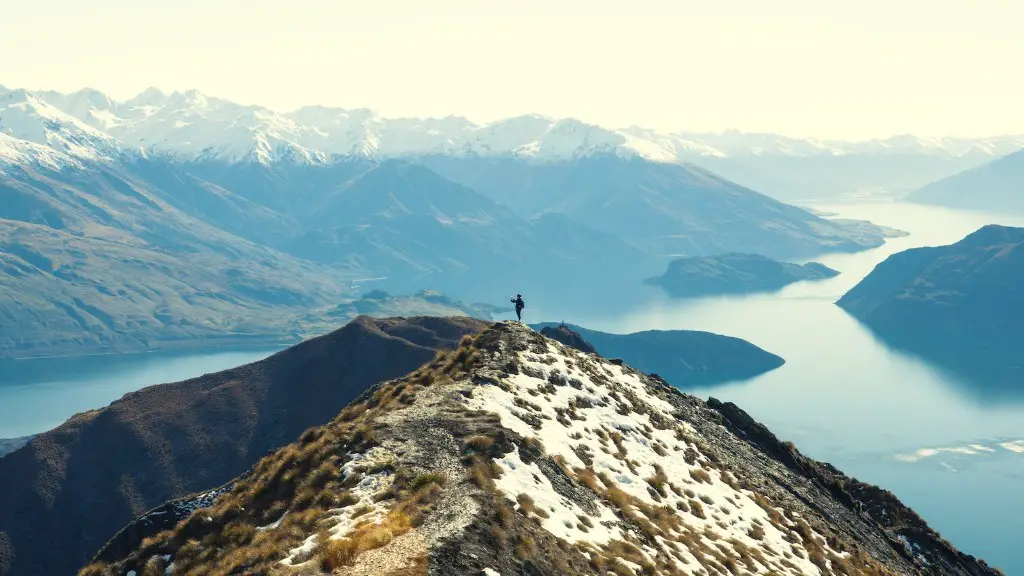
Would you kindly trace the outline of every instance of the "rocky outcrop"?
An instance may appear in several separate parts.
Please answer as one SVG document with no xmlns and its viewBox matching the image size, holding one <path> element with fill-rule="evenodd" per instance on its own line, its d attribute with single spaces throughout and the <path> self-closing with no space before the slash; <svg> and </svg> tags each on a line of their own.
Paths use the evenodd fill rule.
<svg viewBox="0 0 1024 576">
<path fill-rule="evenodd" d="M 128 394 L 108 407 L 74 416 L 58 428 L 37 436 L 29 445 L 0 459 L 0 542 L 8 542 L 8 559 L 0 563 L 0 576 L 55 576 L 73 573 L 131 519 L 168 500 L 214 488 L 245 472 L 260 458 L 293 440 L 307 428 L 328 422 L 337 412 L 372 384 L 405 374 L 432 358 L 440 348 L 455 348 L 463 336 L 481 331 L 487 324 L 468 318 L 415 318 L 373 319 L 361 316 L 341 329 L 287 349 L 259 362 L 182 382 L 154 386 Z"/>
<path fill-rule="evenodd" d="M 953 549 L 889 493 L 848 478 L 828 465 L 807 459 L 733 405 L 686 395 L 657 378 L 551 340 L 515 322 L 502 322 L 403 377 L 371 387 L 328 424 L 307 430 L 293 443 L 264 458 L 209 505 L 127 553 L 107 547 L 80 576 L 121 575 L 127 572 L 286 574 L 300 573 L 481 575 L 683 574 L 708 573 L 996 576 L 996 570 Z"/>
<path fill-rule="evenodd" d="M 540 333 L 544 336 L 560 342 L 575 349 L 585 353 L 597 353 L 596 349 L 579 334 L 571 329 L 563 323 L 557 327 L 545 326 L 542 328 Z"/>
</svg>

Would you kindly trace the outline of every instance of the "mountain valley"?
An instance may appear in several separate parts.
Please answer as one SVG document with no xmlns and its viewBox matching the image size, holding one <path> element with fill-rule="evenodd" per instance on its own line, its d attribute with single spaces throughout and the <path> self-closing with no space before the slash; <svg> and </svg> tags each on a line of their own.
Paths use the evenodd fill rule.
<svg viewBox="0 0 1024 576">
<path fill-rule="evenodd" d="M 30 357 L 158 350 L 177 347 L 291 342 L 325 330 L 340 318 L 327 314 L 373 288 L 401 295 L 436 289 L 459 301 L 494 305 L 510 289 L 528 294 L 537 310 L 578 313 L 608 306 L 604 293 L 639 294 L 641 281 L 657 272 L 667 257 L 710 255 L 731 251 L 756 251 L 775 258 L 796 258 L 832 251 L 856 251 L 878 246 L 897 232 L 868 223 L 823 218 L 750 190 L 681 160 L 636 151 L 636 139 L 571 120 L 516 119 L 475 129 L 459 120 L 385 121 L 368 112 L 305 108 L 287 117 L 190 92 L 166 95 L 152 90 L 121 103 L 94 91 L 61 94 L 2 89 L 0 101 L 0 283 L 11 288 L 0 295 L 0 357 Z M 480 310 L 458 305 L 445 312 Z M 436 307 L 424 306 L 418 313 L 437 313 Z"/>
</svg>

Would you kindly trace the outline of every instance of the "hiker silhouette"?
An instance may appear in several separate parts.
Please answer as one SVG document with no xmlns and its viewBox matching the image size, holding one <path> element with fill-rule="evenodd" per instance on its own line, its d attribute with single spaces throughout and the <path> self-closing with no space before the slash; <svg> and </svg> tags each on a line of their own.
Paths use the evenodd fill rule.
<svg viewBox="0 0 1024 576">
<path fill-rule="evenodd" d="M 515 304 L 515 310 L 517 315 L 517 319 L 521 322 L 521 312 L 525 305 L 523 300 L 521 294 L 517 294 L 516 297 L 511 299 L 510 301 Z"/>
</svg>

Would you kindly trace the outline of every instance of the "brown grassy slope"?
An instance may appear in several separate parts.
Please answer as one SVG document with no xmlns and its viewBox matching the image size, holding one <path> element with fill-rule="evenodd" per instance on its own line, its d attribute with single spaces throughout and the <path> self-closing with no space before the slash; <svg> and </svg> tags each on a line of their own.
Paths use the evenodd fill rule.
<svg viewBox="0 0 1024 576">
<path fill-rule="evenodd" d="M 455 348 L 463 335 L 480 331 L 487 325 L 471 318 L 420 318 L 380 320 L 360 317 L 336 332 L 300 344 L 260 362 L 182 382 L 153 386 L 131 394 L 103 409 L 77 415 L 63 425 L 36 438 L 30 445 L 0 460 L 0 542 L 7 542 L 0 576 L 41 576 L 70 574 L 88 561 L 92 554 L 133 517 L 166 500 L 219 485 L 245 471 L 268 452 L 293 440 L 306 428 L 329 421 L 339 410 L 372 384 L 408 373 L 433 357 L 437 348 Z"/>
<path fill-rule="evenodd" d="M 611 368 L 618 364 L 558 347 L 516 322 L 503 322 L 404 377 L 371 388 L 326 425 L 305 431 L 297 441 L 264 458 L 216 500 L 192 512 L 185 520 L 118 550 L 109 550 L 78 576 L 115 576 L 164 573 L 166 554 L 176 575 L 200 576 L 331 574 L 349 576 L 477 576 L 489 567 L 501 574 L 655 576 L 817 573 L 852 576 L 938 575 L 997 576 L 999 572 L 949 546 L 894 497 L 802 456 L 734 405 L 687 396 L 653 376 Z M 568 438 L 590 443 L 623 462 L 630 473 L 609 474 L 607 460 L 600 470 L 568 466 L 565 454 L 570 444 L 551 433 L 570 426 L 558 420 L 569 417 L 590 424 Z M 613 540 L 573 543 L 555 537 L 547 521 L 557 509 L 574 509 L 581 533 L 600 525 L 620 530 Z M 522 480 L 501 486 L 496 481 L 526 464 L 543 495 L 544 476 L 557 497 L 544 503 L 518 490 Z M 632 469 L 653 464 L 647 499 L 620 488 L 641 475 Z M 551 378 L 537 364 L 555 365 L 555 356 L 566 357 L 580 378 Z M 638 425 L 607 428 L 601 406 Z M 585 390 L 600 402 L 581 404 L 559 390 Z M 692 466 L 687 477 L 660 466 L 681 459 Z M 538 432 L 539 439 L 506 427 L 520 420 Z M 663 446 L 656 459 L 640 447 L 650 442 Z M 568 399 L 570 407 L 553 420 L 551 408 Z M 508 404 L 524 408 L 500 415 L 489 409 Z M 719 493 L 713 499 L 701 486 L 713 484 Z M 643 383 L 642 390 L 628 383 L 633 376 Z M 498 463 L 515 450 L 519 459 Z M 744 531 L 754 542 L 739 540 Z"/>
</svg>

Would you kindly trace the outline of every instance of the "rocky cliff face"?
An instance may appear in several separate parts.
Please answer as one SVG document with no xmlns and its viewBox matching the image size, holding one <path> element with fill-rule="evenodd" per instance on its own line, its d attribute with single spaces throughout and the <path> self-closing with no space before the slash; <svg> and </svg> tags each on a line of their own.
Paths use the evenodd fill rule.
<svg viewBox="0 0 1024 576">
<path fill-rule="evenodd" d="M 136 522 L 134 535 L 109 543 L 79 575 L 172 574 L 359 574 L 372 575 L 667 574 L 913 574 L 988 575 L 997 573 L 982 562 L 955 551 L 891 495 L 853 480 L 782 443 L 735 406 L 686 396 L 660 379 L 545 338 L 519 323 L 499 323 L 405 376 L 370 388 L 326 425 L 309 428 L 295 442 L 260 460 L 251 470 L 210 495 L 179 523 L 145 529 Z"/>
<path fill-rule="evenodd" d="M 578 333 L 563 323 L 556 327 L 552 326 L 544 326 L 540 332 L 545 337 L 550 338 L 570 347 L 582 352 L 596 354 L 597 350 Z"/>
<path fill-rule="evenodd" d="M 166 501 L 220 485 L 245 472 L 262 457 L 293 440 L 308 427 L 327 423 L 348 403 L 374 383 L 401 376 L 430 360 L 438 349 L 457 347 L 462 336 L 483 330 L 487 324 L 468 318 L 371 319 L 363 316 L 335 332 L 308 341 L 256 363 L 178 383 L 157 385 L 129 394 L 106 408 L 77 415 L 60 427 L 36 437 L 30 444 L 0 459 L 0 576 L 42 576 L 71 574 L 87 562 L 99 547 L 134 517 Z"/>
</svg>

